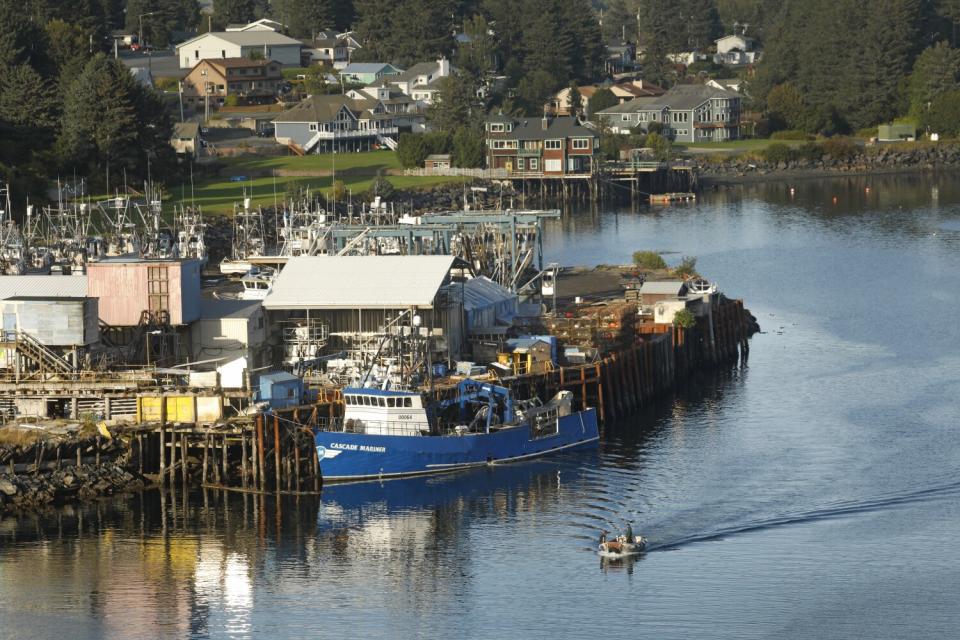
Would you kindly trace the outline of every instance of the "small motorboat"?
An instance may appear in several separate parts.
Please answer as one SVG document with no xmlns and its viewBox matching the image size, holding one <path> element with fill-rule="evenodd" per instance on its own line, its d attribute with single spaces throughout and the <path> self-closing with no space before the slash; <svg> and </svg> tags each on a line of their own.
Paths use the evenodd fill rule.
<svg viewBox="0 0 960 640">
<path fill-rule="evenodd" d="M 598 549 L 600 554 L 606 557 L 619 557 L 638 554 L 644 551 L 647 545 L 647 539 L 642 536 L 633 536 L 632 531 L 625 535 L 621 535 L 612 540 L 607 540 L 605 532 L 601 534 Z"/>
</svg>

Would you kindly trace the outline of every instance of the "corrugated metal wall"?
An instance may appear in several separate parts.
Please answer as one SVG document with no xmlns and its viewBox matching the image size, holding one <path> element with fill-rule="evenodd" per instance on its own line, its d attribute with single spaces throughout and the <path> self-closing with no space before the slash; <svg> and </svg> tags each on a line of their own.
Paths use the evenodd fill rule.
<svg viewBox="0 0 960 640">
<path fill-rule="evenodd" d="M 16 328 L 24 332 L 48 346 L 75 346 L 88 345 L 99 341 L 99 326 L 97 322 L 97 299 L 77 299 L 56 300 L 7 300 L 0 302 L 0 310 L 5 315 L 11 314 L 16 316 Z M 5 326 L 9 327 L 9 323 L 5 321 Z"/>
</svg>

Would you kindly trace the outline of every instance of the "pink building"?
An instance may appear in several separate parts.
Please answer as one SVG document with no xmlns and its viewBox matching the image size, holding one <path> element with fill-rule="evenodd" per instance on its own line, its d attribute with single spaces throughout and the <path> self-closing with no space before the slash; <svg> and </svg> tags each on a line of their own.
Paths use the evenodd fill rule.
<svg viewBox="0 0 960 640">
<path fill-rule="evenodd" d="M 197 260 L 164 260 L 118 257 L 89 263 L 87 268 L 88 280 L 88 295 L 99 299 L 99 319 L 112 326 L 131 326 L 139 324 L 144 310 L 156 315 L 166 311 L 171 325 L 187 325 L 200 317 L 200 279 L 201 263 Z"/>
</svg>

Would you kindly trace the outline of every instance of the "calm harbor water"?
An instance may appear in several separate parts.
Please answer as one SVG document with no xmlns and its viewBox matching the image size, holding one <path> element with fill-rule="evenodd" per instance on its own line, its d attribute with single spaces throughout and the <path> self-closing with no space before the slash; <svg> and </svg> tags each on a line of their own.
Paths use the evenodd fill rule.
<svg viewBox="0 0 960 640">
<path fill-rule="evenodd" d="M 697 205 L 567 216 L 548 229 L 547 258 L 567 264 L 625 263 L 634 249 L 661 249 L 674 261 L 687 254 L 731 296 L 744 298 L 765 332 L 753 338 L 749 365 L 705 376 L 635 419 L 608 428 L 600 450 L 450 477 L 328 488 L 319 499 L 282 500 L 249 496 L 144 494 L 0 522 L 0 638 L 307 637 L 354 638 L 582 638 L 586 637 L 719 638 L 856 638 L 955 637 L 960 626 L 960 545 L 955 544 L 960 522 L 960 323 L 960 178 L 888 176 L 822 181 L 748 186 L 707 194 Z M 627 521 L 653 541 L 653 550 L 634 562 L 604 563 L 594 552 L 598 530 L 621 528 Z"/>
</svg>

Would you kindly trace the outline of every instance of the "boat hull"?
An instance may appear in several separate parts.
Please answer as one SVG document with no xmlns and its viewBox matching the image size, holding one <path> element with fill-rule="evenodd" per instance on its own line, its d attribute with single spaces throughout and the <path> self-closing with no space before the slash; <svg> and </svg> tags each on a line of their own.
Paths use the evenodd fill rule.
<svg viewBox="0 0 960 640">
<path fill-rule="evenodd" d="M 558 433 L 543 437 L 531 437 L 531 428 L 524 424 L 487 433 L 441 436 L 402 436 L 323 431 L 316 432 L 315 441 L 324 482 L 352 481 L 390 478 L 447 472 L 485 465 L 507 463 L 547 455 L 552 453 L 596 444 L 599 438 L 596 409 L 588 409 L 558 418 Z"/>
</svg>

